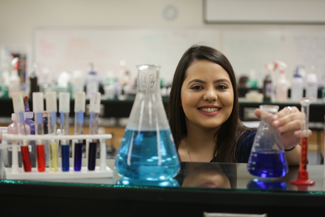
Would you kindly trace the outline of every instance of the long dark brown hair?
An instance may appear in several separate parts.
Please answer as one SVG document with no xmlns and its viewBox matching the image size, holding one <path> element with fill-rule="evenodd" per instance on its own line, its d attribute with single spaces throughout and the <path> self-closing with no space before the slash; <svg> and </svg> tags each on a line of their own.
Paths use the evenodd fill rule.
<svg viewBox="0 0 325 217">
<path fill-rule="evenodd" d="M 184 53 L 179 62 L 175 72 L 171 89 L 168 107 L 168 114 L 170 127 L 174 138 L 175 144 L 178 150 L 181 140 L 187 136 L 187 130 L 185 118 L 185 114 L 181 105 L 181 88 L 186 76 L 186 71 L 193 62 L 197 60 L 207 60 L 215 63 L 221 66 L 229 75 L 233 88 L 234 99 L 232 112 L 229 118 L 222 125 L 216 133 L 215 137 L 217 142 L 215 147 L 214 156 L 218 153 L 214 160 L 221 162 L 236 162 L 236 145 L 239 138 L 245 129 L 239 120 L 239 112 L 238 93 L 234 71 L 228 59 L 219 51 L 213 48 L 205 46 L 192 46 Z"/>
</svg>

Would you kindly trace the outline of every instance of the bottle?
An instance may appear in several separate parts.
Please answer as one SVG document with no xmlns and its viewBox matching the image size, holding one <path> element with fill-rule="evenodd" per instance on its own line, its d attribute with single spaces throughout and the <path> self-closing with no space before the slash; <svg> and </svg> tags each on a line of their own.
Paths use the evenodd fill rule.
<svg viewBox="0 0 325 217">
<path fill-rule="evenodd" d="M 306 74 L 306 97 L 310 98 L 312 102 L 317 100 L 318 92 L 318 83 L 317 76 L 315 72 L 315 68 L 313 65 L 310 72 Z"/>
<path fill-rule="evenodd" d="M 80 92 L 84 92 L 84 77 L 82 71 L 78 70 L 76 70 L 73 72 L 72 81 L 73 81 L 72 86 L 72 97 L 74 98 L 76 93 Z"/>
<path fill-rule="evenodd" d="M 18 164 L 20 168 L 22 165 L 21 154 L 15 153 L 14 153 L 11 151 L 9 151 L 8 155 L 9 165 Z M 8 126 L 7 131 L 8 134 L 18 134 L 17 122 L 16 115 L 15 113 L 12 113 L 11 118 L 13 122 Z M 25 123 L 24 127 L 22 124 L 20 127 L 20 132 L 24 132 L 24 128 L 25 126 L 27 136 L 28 135 L 30 135 L 30 127 Z M 16 160 L 18 155 L 18 162 L 12 162 L 15 158 Z M 11 146 L 12 150 L 14 149 L 13 145 L 12 147 Z M 19 152 L 20 152 L 19 148 L 18 151 Z M 12 155 L 16 155 L 16 157 L 14 156 Z"/>
<path fill-rule="evenodd" d="M 113 71 L 108 71 L 106 78 L 105 77 L 104 89 L 105 95 L 104 93 L 103 99 L 114 99 L 115 95 L 115 88 L 116 82 L 116 78 L 112 72 Z"/>
<path fill-rule="evenodd" d="M 288 98 L 288 82 L 287 82 L 284 69 L 287 67 L 285 63 L 279 61 L 275 61 L 276 64 L 278 64 L 279 71 L 280 73 L 279 78 L 276 84 L 276 93 L 275 100 L 278 102 L 287 102 Z"/>
<path fill-rule="evenodd" d="M 118 174 L 125 178 L 133 180 L 159 181 L 172 179 L 178 172 L 180 168 L 180 163 L 174 142 L 172 136 L 160 94 L 159 75 L 159 66 L 151 65 L 139 65 L 137 79 L 137 92 L 122 142 L 115 163 L 115 167 Z"/>
<path fill-rule="evenodd" d="M 97 77 L 97 73 L 95 72 L 93 68 L 94 68 L 92 63 L 90 63 L 91 69 L 89 73 L 88 72 L 87 81 L 87 89 L 86 87 L 87 94 L 87 98 L 91 98 L 90 97 L 92 93 L 97 93 L 99 89 L 99 82 Z"/>
<path fill-rule="evenodd" d="M 19 92 L 20 90 L 20 77 L 18 75 L 19 62 L 19 58 L 17 57 L 16 57 L 12 60 L 11 65 L 12 63 L 12 69 L 9 82 L 9 97 L 12 97 L 12 93 Z"/>
<path fill-rule="evenodd" d="M 265 77 L 264 81 L 263 82 L 263 100 L 266 101 L 271 101 L 272 93 L 273 93 L 272 80 L 270 74 L 268 73 Z"/>
<path fill-rule="evenodd" d="M 263 178 L 279 177 L 283 177 L 288 171 L 288 165 L 286 160 L 285 153 L 282 142 L 281 136 L 277 129 L 272 125 L 272 115 L 278 112 L 279 106 L 271 105 L 260 105 L 261 113 L 261 119 L 260 124 L 257 130 L 253 145 L 251 151 L 249 161 L 247 166 L 249 173 L 255 176 Z"/>
<path fill-rule="evenodd" d="M 38 71 L 38 65 L 35 63 L 33 67 L 34 68 L 30 76 L 29 75 L 30 83 L 30 96 L 32 96 L 32 93 L 35 92 L 39 92 L 38 79 L 37 75 Z"/>
<path fill-rule="evenodd" d="M 300 68 L 304 66 L 298 65 L 293 76 L 293 78 L 291 84 L 291 100 L 295 102 L 299 102 L 300 100 L 303 96 L 303 81 L 302 77 L 299 72 Z"/>
</svg>

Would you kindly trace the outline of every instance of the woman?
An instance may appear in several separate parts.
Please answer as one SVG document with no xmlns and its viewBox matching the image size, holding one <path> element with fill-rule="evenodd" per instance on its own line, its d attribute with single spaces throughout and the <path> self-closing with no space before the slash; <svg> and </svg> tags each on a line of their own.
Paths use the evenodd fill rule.
<svg viewBox="0 0 325 217">
<path fill-rule="evenodd" d="M 181 161 L 187 161 L 208 162 L 212 161 L 225 162 L 248 162 L 251 149 L 257 130 L 249 129 L 242 124 L 239 119 L 239 110 L 238 95 L 235 75 L 232 66 L 226 57 L 220 52 L 212 48 L 205 46 L 191 46 L 184 54 L 179 62 L 174 75 L 170 97 L 168 110 L 169 116 L 169 122 L 174 139 Z M 281 134 L 287 160 L 289 165 L 298 165 L 300 160 L 300 146 L 296 146 L 299 142 L 302 115 L 296 107 L 287 107 L 273 116 L 273 124 Z M 262 112 L 257 108 L 255 114 L 259 119 Z"/>
</svg>

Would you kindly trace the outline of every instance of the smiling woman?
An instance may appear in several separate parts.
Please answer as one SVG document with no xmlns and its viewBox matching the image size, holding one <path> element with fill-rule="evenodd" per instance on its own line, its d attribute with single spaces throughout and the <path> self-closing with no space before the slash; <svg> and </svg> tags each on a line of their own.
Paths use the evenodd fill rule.
<svg viewBox="0 0 325 217">
<path fill-rule="evenodd" d="M 185 161 L 208 162 L 212 161 L 225 162 L 242 162 L 247 163 L 255 136 L 256 130 L 245 127 L 239 119 L 239 110 L 238 95 L 235 74 L 229 60 L 219 51 L 207 46 L 193 46 L 184 53 L 179 62 L 175 72 L 171 90 L 168 109 L 169 121 L 170 126 L 178 152 L 181 161 Z M 273 124 L 281 134 L 283 142 L 284 148 L 291 151 L 286 152 L 286 156 L 290 165 L 299 164 L 300 152 L 300 147 L 296 146 L 300 141 L 301 112 L 294 106 L 291 113 L 288 109 L 280 110 L 273 118 Z M 255 113 L 258 118 L 260 118 L 261 111 L 257 109 Z"/>
</svg>

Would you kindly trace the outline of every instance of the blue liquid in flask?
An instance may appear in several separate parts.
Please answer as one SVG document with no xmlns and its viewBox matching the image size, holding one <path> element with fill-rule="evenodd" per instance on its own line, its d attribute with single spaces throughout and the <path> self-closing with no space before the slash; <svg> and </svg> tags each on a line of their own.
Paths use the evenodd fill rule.
<svg viewBox="0 0 325 217">
<path fill-rule="evenodd" d="M 248 170 L 252 175 L 263 178 L 280 177 L 282 177 L 287 173 L 288 169 L 287 160 L 286 162 L 285 154 L 283 150 L 269 150 L 267 151 L 255 151 L 251 153 L 251 155 L 250 159 L 248 163 Z"/>
<path fill-rule="evenodd" d="M 119 152 L 116 159 L 115 165 L 117 173 L 124 177 L 135 179 L 151 181 L 166 180 L 174 177 L 179 172 L 180 164 L 176 148 L 171 138 L 171 134 L 170 130 L 160 130 L 158 136 L 156 131 L 137 131 L 126 129 Z M 158 146 L 160 155 L 158 153 Z"/>
</svg>

